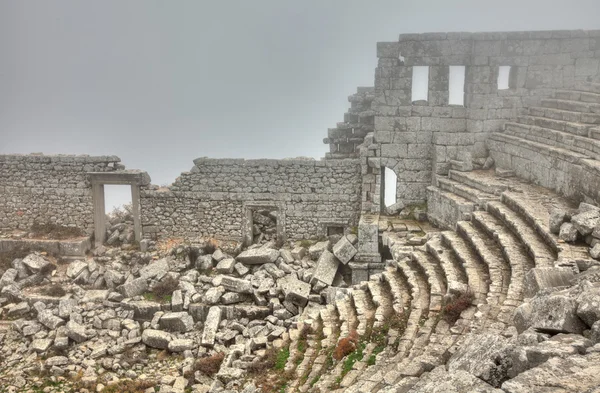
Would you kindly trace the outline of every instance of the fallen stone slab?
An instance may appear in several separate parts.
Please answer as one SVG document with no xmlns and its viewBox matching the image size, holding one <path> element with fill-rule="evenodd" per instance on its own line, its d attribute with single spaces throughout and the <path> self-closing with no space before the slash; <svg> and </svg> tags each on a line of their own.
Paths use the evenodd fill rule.
<svg viewBox="0 0 600 393">
<path fill-rule="evenodd" d="M 333 253 L 338 260 L 345 265 L 357 254 L 357 250 L 352 243 L 348 240 L 346 236 L 344 236 L 333 246 Z"/>
<path fill-rule="evenodd" d="M 161 310 L 161 306 L 160 303 L 148 301 L 135 301 L 129 303 L 134 312 L 134 320 L 141 321 L 151 321 L 155 313 Z"/>
<path fill-rule="evenodd" d="M 555 234 L 559 234 L 562 224 L 568 220 L 568 214 L 565 210 L 557 208 L 553 208 L 550 210 L 549 221 L 549 228 L 551 232 Z"/>
<path fill-rule="evenodd" d="M 76 260 L 72 262 L 71 262 L 68 267 L 66 272 L 67 276 L 71 279 L 74 279 L 82 273 L 88 267 L 87 263 L 84 262 L 80 260 Z"/>
<path fill-rule="evenodd" d="M 13 268 L 8 268 L 4 273 L 0 279 L 0 290 L 4 287 L 8 285 L 12 284 L 16 281 L 18 274 L 18 270 Z"/>
<path fill-rule="evenodd" d="M 331 285 L 333 282 L 339 267 L 340 262 L 337 259 L 331 252 L 325 250 L 322 252 L 314 271 L 313 276 L 313 280 L 317 280 L 327 285 Z"/>
<path fill-rule="evenodd" d="M 71 339 L 78 343 L 85 342 L 88 338 L 85 326 L 78 323 L 72 320 L 67 323 L 66 328 L 66 335 Z"/>
<path fill-rule="evenodd" d="M 22 262 L 28 269 L 33 274 L 42 272 L 49 268 L 53 264 L 47 260 L 40 255 L 34 254 L 30 254 L 23 259 Z"/>
<path fill-rule="evenodd" d="M 579 233 L 576 228 L 572 223 L 563 223 L 560 228 L 559 235 L 559 239 L 560 239 L 566 242 L 572 242 L 576 241 L 579 234 Z"/>
<path fill-rule="evenodd" d="M 553 268 L 533 268 L 525 275 L 525 297 L 532 297 L 542 289 L 566 286 L 567 287 L 571 285 L 570 281 L 575 277 L 573 270 L 569 268 L 551 267 Z"/>
<path fill-rule="evenodd" d="M 172 335 L 166 332 L 159 330 L 149 329 L 145 329 L 142 334 L 141 341 L 146 345 L 153 348 L 162 349 L 168 349 L 169 342 L 172 340 Z"/>
<path fill-rule="evenodd" d="M 213 285 L 218 286 L 223 286 L 227 291 L 239 293 L 251 294 L 254 290 L 250 281 L 233 277 L 221 275 L 217 277 L 213 281 Z"/>
<path fill-rule="evenodd" d="M 65 320 L 62 319 L 57 316 L 55 316 L 51 310 L 46 309 L 39 312 L 38 315 L 38 321 L 49 329 L 54 330 L 61 326 L 65 324 Z"/>
<path fill-rule="evenodd" d="M 51 339 L 35 339 L 31 342 L 30 349 L 38 353 L 42 353 L 47 351 L 50 347 L 52 344 L 53 340 Z"/>
<path fill-rule="evenodd" d="M 600 288 L 592 288 L 580 294 L 577 299 L 578 306 L 577 307 L 577 316 L 585 322 L 587 326 L 592 327 L 596 321 L 600 321 Z"/>
<path fill-rule="evenodd" d="M 328 240 L 327 241 L 319 242 L 309 247 L 308 252 L 310 256 L 310 258 L 314 260 L 318 260 L 321 256 L 323 252 L 328 250 L 330 243 Z"/>
<path fill-rule="evenodd" d="M 69 362 L 68 358 L 64 356 L 55 356 L 47 359 L 46 358 L 45 365 L 46 367 L 63 366 L 68 364 Z"/>
<path fill-rule="evenodd" d="M 107 290 L 87 290 L 81 300 L 82 303 L 88 303 L 101 302 L 108 298 L 109 291 Z"/>
<path fill-rule="evenodd" d="M 194 323 L 192 316 L 185 312 L 170 312 L 166 313 L 160 318 L 159 323 L 160 328 L 166 330 L 176 332 L 187 332 L 193 329 Z"/>
<path fill-rule="evenodd" d="M 511 365 L 509 362 L 498 362 L 497 359 L 504 357 L 509 345 L 508 339 L 498 334 L 471 334 L 452 356 L 447 363 L 448 372 L 452 373 L 459 371 L 465 371 L 494 386 L 499 386 L 507 377 L 509 369 Z"/>
<path fill-rule="evenodd" d="M 577 316 L 577 304 L 576 300 L 567 294 L 556 293 L 548 296 L 537 296 L 531 299 L 530 302 L 521 305 L 514 311 L 514 323 L 519 333 L 524 331 L 531 327 L 537 331 L 551 334 L 562 333 L 571 333 L 582 334 L 587 327 L 585 323 Z"/>
<path fill-rule="evenodd" d="M 144 279 L 152 279 L 159 280 L 163 278 L 167 274 L 169 270 L 169 262 L 167 258 L 163 258 L 152 262 L 140 269 L 140 277 Z"/>
<path fill-rule="evenodd" d="M 279 251 L 274 249 L 262 247 L 258 248 L 247 250 L 238 255 L 236 258 L 237 261 L 245 264 L 252 265 L 271 263 L 275 262 L 279 256 Z"/>
<path fill-rule="evenodd" d="M 572 217 L 571 222 L 580 234 L 584 236 L 591 234 L 596 226 L 600 225 L 600 211 L 596 210 L 590 210 L 582 213 L 577 214 Z"/>
<path fill-rule="evenodd" d="M 218 273 L 225 274 L 229 274 L 233 273 L 236 262 L 235 259 L 231 258 L 225 258 L 227 259 L 223 259 L 217 264 L 216 269 Z"/>
<path fill-rule="evenodd" d="M 184 352 L 184 351 L 193 349 L 194 344 L 193 340 L 189 339 L 174 339 L 168 343 L 168 347 L 169 351 L 174 352 Z"/>
<path fill-rule="evenodd" d="M 303 307 L 307 304 L 310 293 L 311 288 L 310 284 L 304 282 L 292 276 L 285 276 L 287 277 L 278 280 L 277 284 L 283 291 L 286 300 L 296 305 Z"/>
<path fill-rule="evenodd" d="M 212 306 L 209 310 L 206 320 L 204 324 L 204 329 L 202 334 L 201 343 L 202 346 L 210 347 L 214 346 L 216 333 L 221 320 L 221 308 L 217 306 Z"/>
<path fill-rule="evenodd" d="M 307 251 L 305 247 L 297 246 L 291 251 L 291 254 L 295 261 L 296 260 L 302 260 L 307 253 Z"/>
<path fill-rule="evenodd" d="M 148 289 L 148 284 L 145 278 L 141 277 L 125 283 L 117 288 L 117 289 L 125 298 L 129 298 L 140 295 L 144 294 Z"/>
</svg>

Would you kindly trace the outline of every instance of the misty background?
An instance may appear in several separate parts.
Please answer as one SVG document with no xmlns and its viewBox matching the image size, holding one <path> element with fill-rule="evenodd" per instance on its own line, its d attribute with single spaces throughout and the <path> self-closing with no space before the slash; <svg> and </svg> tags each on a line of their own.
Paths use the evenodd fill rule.
<svg viewBox="0 0 600 393">
<path fill-rule="evenodd" d="M 203 1 L 107 0 L 95 2 L 75 0 L 0 0 L 0 154 L 42 152 L 46 154 L 65 153 L 119 156 L 128 169 L 146 169 L 155 184 L 170 184 L 181 172 L 190 170 L 194 158 L 205 156 L 217 158 L 277 158 L 301 156 L 323 157 L 328 148 L 322 142 L 328 128 L 340 121 L 349 105 L 346 98 L 360 86 L 373 85 L 377 41 L 397 41 L 398 34 L 423 32 L 600 29 L 600 0 L 550 1 L 546 0 L 404 1 L 308 0 Z M 130 200 L 129 189 L 107 189 L 107 209 Z"/>
</svg>

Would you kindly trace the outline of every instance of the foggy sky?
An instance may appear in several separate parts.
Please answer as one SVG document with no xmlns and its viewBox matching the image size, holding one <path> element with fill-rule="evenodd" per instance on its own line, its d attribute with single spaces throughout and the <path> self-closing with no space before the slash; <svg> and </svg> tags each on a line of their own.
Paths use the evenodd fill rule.
<svg viewBox="0 0 600 393">
<path fill-rule="evenodd" d="M 494 31 L 576 29 L 600 29 L 600 0 L 445 1 L 285 0 L 206 1 L 104 0 L 95 2 L 76 0 L 0 0 L 0 153 L 75 153 L 119 155 L 126 167 L 147 170 L 155 184 L 169 184 L 198 157 L 281 158 L 299 156 L 323 157 L 327 147 L 322 142 L 328 128 L 341 121 L 348 106 L 347 97 L 359 86 L 372 86 L 376 64 L 376 41 L 397 41 L 398 34 L 437 31 Z"/>
</svg>

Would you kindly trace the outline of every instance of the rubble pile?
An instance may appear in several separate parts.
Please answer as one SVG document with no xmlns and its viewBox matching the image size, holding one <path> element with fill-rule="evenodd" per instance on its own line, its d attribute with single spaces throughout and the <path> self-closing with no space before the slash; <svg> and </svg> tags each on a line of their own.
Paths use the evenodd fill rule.
<svg viewBox="0 0 600 393">
<path fill-rule="evenodd" d="M 276 240 L 277 224 L 277 211 L 263 210 L 252 212 L 253 226 L 253 244 L 263 244 L 267 242 Z"/>
<path fill-rule="evenodd" d="M 589 253 L 592 258 L 596 259 L 600 259 L 600 208 L 590 204 L 582 202 L 576 210 L 572 211 L 567 211 L 560 209 L 555 209 L 551 212 L 550 221 L 550 229 L 553 233 L 558 234 L 561 240 L 572 243 L 579 242 L 585 242 L 589 247 Z"/>
<path fill-rule="evenodd" d="M 332 245 L 330 241 L 319 242 L 308 247 L 297 246 L 276 249 L 273 241 L 253 246 L 235 256 L 218 249 L 208 255 L 201 247 L 179 245 L 165 255 L 156 250 L 155 242 L 145 240 L 140 243 L 141 250 L 100 246 L 93 253 L 93 257 L 57 266 L 43 255 L 34 253 L 21 260 L 15 260 L 0 278 L 0 301 L 2 317 L 14 320 L 12 330 L 0 334 L 0 369 L 12 381 L 25 386 L 33 374 L 46 373 L 67 378 L 79 378 L 82 383 L 105 386 L 126 378 L 153 378 L 158 375 L 173 378 L 163 378 L 164 391 L 177 391 L 174 386 L 190 386 L 196 391 L 216 391 L 220 388 L 239 386 L 246 371 L 264 355 L 268 347 L 282 347 L 289 338 L 287 331 L 296 325 L 299 315 L 306 309 L 319 307 L 345 286 L 338 268 L 343 263 L 334 255 L 339 255 L 344 263 L 357 240 L 352 234 Z M 194 369 L 195 360 L 223 353 L 224 359 L 218 373 L 212 378 Z M 183 358 L 176 367 L 156 360 L 160 351 Z M 44 296 L 43 288 L 59 286 L 63 292 Z"/>
</svg>

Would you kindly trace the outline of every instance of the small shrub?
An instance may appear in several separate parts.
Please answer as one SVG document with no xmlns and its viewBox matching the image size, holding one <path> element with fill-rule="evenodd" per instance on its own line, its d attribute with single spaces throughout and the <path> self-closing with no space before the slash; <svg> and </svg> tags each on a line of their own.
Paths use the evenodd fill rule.
<svg viewBox="0 0 600 393">
<path fill-rule="evenodd" d="M 449 301 L 444 305 L 443 312 L 444 319 L 450 324 L 455 323 L 459 319 L 462 312 L 470 307 L 474 299 L 474 295 L 471 291 L 467 291 Z"/>
<path fill-rule="evenodd" d="M 102 390 L 103 393 L 143 393 L 149 388 L 153 388 L 156 386 L 156 382 L 151 380 L 141 380 L 122 380 L 115 384 L 109 385 Z"/>
<path fill-rule="evenodd" d="M 197 360 L 194 364 L 193 369 L 193 373 L 199 371 L 207 376 L 211 377 L 216 374 L 219 370 L 222 363 L 226 355 L 222 352 L 220 352 L 210 356 L 204 357 Z"/>
<path fill-rule="evenodd" d="M 31 234 L 36 238 L 43 238 L 48 239 L 59 240 L 71 238 L 84 236 L 84 232 L 80 229 L 76 227 L 70 227 L 57 224 L 49 222 L 43 223 L 34 222 L 30 229 Z"/>
<path fill-rule="evenodd" d="M 179 280 L 168 274 L 152 288 L 152 293 L 157 297 L 155 298 L 164 300 L 168 297 L 172 295 L 172 294 L 179 286 Z"/>
<path fill-rule="evenodd" d="M 353 352 L 357 348 L 358 338 L 358 334 L 354 329 L 347 337 L 340 339 L 332 355 L 334 359 L 338 361 Z"/>
<path fill-rule="evenodd" d="M 216 251 L 219 246 L 219 242 L 215 239 L 211 238 L 206 241 L 206 242 L 203 247 L 205 254 L 212 254 Z"/>
<path fill-rule="evenodd" d="M 310 240 L 308 240 L 304 239 L 306 240 L 301 240 L 299 244 L 301 247 L 308 248 L 314 244 L 314 242 Z"/>
<path fill-rule="evenodd" d="M 66 292 L 62 286 L 58 284 L 53 284 L 49 286 L 41 289 L 40 292 L 42 295 L 56 297 L 62 297 L 66 295 Z"/>
</svg>

